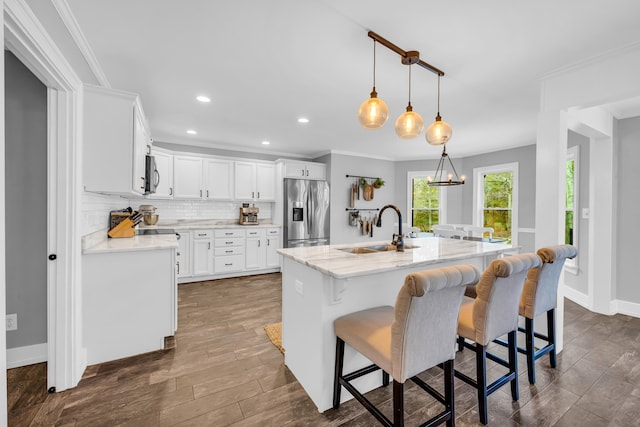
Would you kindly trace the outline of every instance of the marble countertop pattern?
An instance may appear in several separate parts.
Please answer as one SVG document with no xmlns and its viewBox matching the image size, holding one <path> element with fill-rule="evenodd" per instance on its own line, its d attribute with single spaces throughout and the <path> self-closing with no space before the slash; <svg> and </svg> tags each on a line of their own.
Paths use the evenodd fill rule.
<svg viewBox="0 0 640 427">
<path fill-rule="evenodd" d="M 341 279 L 378 273 L 396 269 L 413 267 L 488 255 L 496 255 L 518 249 L 506 244 L 479 242 L 437 237 L 405 239 L 405 245 L 417 246 L 412 249 L 407 249 L 403 252 L 389 251 L 361 254 L 357 254 L 341 251 L 341 248 L 361 247 L 388 244 L 388 241 L 381 241 L 365 243 L 332 245 L 294 248 L 285 248 L 277 250 L 280 254 L 337 279 Z"/>
<path fill-rule="evenodd" d="M 178 249 L 178 242 L 175 234 L 153 235 L 146 235 L 127 238 L 108 238 L 106 229 L 85 236 L 82 240 L 82 254 L 113 253 L 170 249 Z"/>
<path fill-rule="evenodd" d="M 159 221 L 155 226 L 147 226 L 142 223 L 138 226 L 141 229 L 145 229 L 153 228 L 164 229 L 169 228 L 177 230 L 216 229 L 240 228 L 245 229 L 282 227 L 277 224 L 273 224 L 269 222 L 263 221 L 256 225 L 242 225 L 238 224 L 237 220 L 225 220 L 205 219 L 193 220 L 181 219 L 179 220 L 173 220 Z"/>
</svg>

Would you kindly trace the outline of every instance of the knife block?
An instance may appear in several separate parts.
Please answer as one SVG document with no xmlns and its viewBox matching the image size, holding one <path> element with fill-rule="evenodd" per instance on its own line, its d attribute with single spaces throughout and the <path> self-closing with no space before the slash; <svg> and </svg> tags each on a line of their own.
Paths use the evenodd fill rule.
<svg viewBox="0 0 640 427">
<path fill-rule="evenodd" d="M 134 227 L 134 223 L 128 218 L 126 218 L 110 230 L 108 232 L 108 237 L 113 238 L 119 238 L 134 237 L 136 233 Z"/>
</svg>

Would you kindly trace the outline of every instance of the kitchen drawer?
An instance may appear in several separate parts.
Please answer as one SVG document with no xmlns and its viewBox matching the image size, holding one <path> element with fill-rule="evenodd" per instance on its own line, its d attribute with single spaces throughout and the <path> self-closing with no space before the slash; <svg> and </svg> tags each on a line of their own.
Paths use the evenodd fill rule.
<svg viewBox="0 0 640 427">
<path fill-rule="evenodd" d="M 216 238 L 215 241 L 215 247 L 239 246 L 244 246 L 244 237 L 240 238 Z"/>
<path fill-rule="evenodd" d="M 271 236 L 276 235 L 280 235 L 280 228 L 268 228 L 267 231 L 267 235 Z"/>
<path fill-rule="evenodd" d="M 213 231 L 211 230 L 196 230 L 194 231 L 193 232 L 193 239 L 208 239 L 213 237 Z"/>
<path fill-rule="evenodd" d="M 215 257 L 215 273 L 224 273 L 236 271 L 240 271 L 244 269 L 244 255 L 230 255 L 232 256 Z"/>
<path fill-rule="evenodd" d="M 214 253 L 216 257 L 222 256 L 239 255 L 243 254 L 244 252 L 244 247 L 240 246 L 231 246 L 227 247 L 216 247 Z"/>
<path fill-rule="evenodd" d="M 244 238 L 245 236 L 245 230 L 241 229 L 216 229 L 215 232 L 214 237 L 217 239 L 222 238 L 237 237 Z"/>
<path fill-rule="evenodd" d="M 266 230 L 264 229 L 250 229 L 252 230 L 247 230 L 246 235 L 247 238 L 264 238 L 266 235 Z"/>
</svg>

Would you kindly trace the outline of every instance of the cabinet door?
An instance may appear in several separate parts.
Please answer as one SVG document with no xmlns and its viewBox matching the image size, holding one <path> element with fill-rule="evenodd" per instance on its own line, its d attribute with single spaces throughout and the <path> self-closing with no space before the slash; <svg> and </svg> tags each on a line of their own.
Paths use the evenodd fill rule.
<svg viewBox="0 0 640 427">
<path fill-rule="evenodd" d="M 235 161 L 235 190 L 234 194 L 236 199 L 241 200 L 253 200 L 256 196 L 255 182 L 256 180 L 256 164 L 251 162 Z"/>
<path fill-rule="evenodd" d="M 132 185 L 135 192 L 144 193 L 145 181 L 145 156 L 147 152 L 147 144 L 149 141 L 142 117 L 138 109 L 134 105 L 133 110 L 134 117 L 133 121 L 134 125 L 133 134 L 133 166 Z"/>
<path fill-rule="evenodd" d="M 185 156 L 174 156 L 174 198 L 197 199 L 201 198 L 203 194 L 202 175 L 202 159 L 200 158 Z"/>
<path fill-rule="evenodd" d="M 191 236 L 189 232 L 178 232 L 180 237 L 178 241 L 179 248 L 177 254 L 177 263 L 178 269 L 177 273 L 179 278 L 191 276 Z"/>
<path fill-rule="evenodd" d="M 263 201 L 271 201 L 275 200 L 275 164 L 268 164 L 256 163 L 256 200 Z"/>
<path fill-rule="evenodd" d="M 284 176 L 288 178 L 297 178 L 302 179 L 306 178 L 306 171 L 305 164 L 301 162 L 291 162 L 287 161 L 284 166 L 285 171 Z"/>
<path fill-rule="evenodd" d="M 158 172 L 158 185 L 155 193 L 149 196 L 153 198 L 169 198 L 173 196 L 173 156 L 169 154 L 161 152 L 154 152 L 154 154 L 156 164 L 156 168 Z"/>
<path fill-rule="evenodd" d="M 204 197 L 210 200 L 228 200 L 232 199 L 232 174 L 233 164 L 231 161 L 212 159 L 205 159 L 204 164 L 205 193 Z"/>
<path fill-rule="evenodd" d="M 280 256 L 277 251 L 279 244 L 280 240 L 280 236 L 267 236 L 266 264 L 266 267 L 271 268 L 280 267 Z"/>
<path fill-rule="evenodd" d="M 212 239 L 193 239 L 193 250 L 192 254 L 193 262 L 193 276 L 213 274 L 213 248 Z"/>
<path fill-rule="evenodd" d="M 326 180 L 326 165 L 318 163 L 306 163 L 306 178 L 316 180 Z"/>
<path fill-rule="evenodd" d="M 247 230 L 246 247 L 245 269 L 249 270 L 252 269 L 261 269 L 266 267 L 266 233 L 264 229 Z"/>
</svg>

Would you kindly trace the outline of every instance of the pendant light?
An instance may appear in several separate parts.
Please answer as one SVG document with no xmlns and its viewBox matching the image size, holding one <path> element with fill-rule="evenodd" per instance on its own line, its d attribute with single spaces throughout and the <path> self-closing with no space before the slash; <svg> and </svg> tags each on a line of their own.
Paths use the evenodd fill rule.
<svg viewBox="0 0 640 427">
<path fill-rule="evenodd" d="M 437 110 L 437 114 L 434 122 L 429 125 L 425 134 L 426 141 L 430 144 L 437 146 L 446 144 L 451 139 L 452 133 L 452 127 L 446 122 L 441 120 L 441 117 L 439 112 L 440 96 L 440 74 L 438 74 Z"/>
<path fill-rule="evenodd" d="M 382 127 L 386 122 L 388 118 L 389 112 L 387 105 L 383 100 L 377 97 L 377 93 L 375 87 L 375 73 L 376 55 L 375 57 L 376 49 L 376 41 L 374 38 L 374 55 L 373 78 L 373 88 L 369 99 L 365 100 L 360 106 L 358 112 L 358 120 L 363 127 L 367 129 L 377 129 Z"/>
<path fill-rule="evenodd" d="M 406 108 L 406 112 L 400 115 L 396 121 L 395 126 L 395 131 L 398 136 L 403 139 L 411 139 L 417 137 L 424 128 L 424 121 L 418 113 L 413 112 L 410 100 L 411 92 L 411 72 L 412 64 L 410 61 L 409 66 L 409 100 Z M 417 59 L 417 51 L 416 54 Z"/>
</svg>

